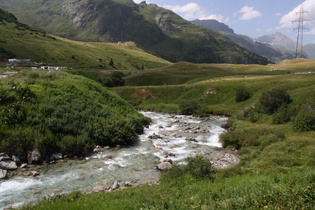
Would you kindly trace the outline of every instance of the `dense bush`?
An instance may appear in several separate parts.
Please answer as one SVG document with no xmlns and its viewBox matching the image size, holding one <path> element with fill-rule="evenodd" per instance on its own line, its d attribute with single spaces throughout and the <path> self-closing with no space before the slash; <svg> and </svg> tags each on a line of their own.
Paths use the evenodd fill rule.
<svg viewBox="0 0 315 210">
<path fill-rule="evenodd" d="M 282 105 L 291 103 L 291 99 L 290 96 L 285 89 L 279 88 L 275 88 L 267 92 L 264 92 L 259 100 L 262 106 L 263 110 L 264 111 L 269 114 L 270 114 L 274 113 L 277 109 L 281 107 Z"/>
<path fill-rule="evenodd" d="M 254 128 L 250 129 L 240 129 L 233 131 L 229 131 L 225 133 L 220 136 L 220 141 L 222 142 L 222 146 L 226 148 L 227 147 L 235 148 L 236 149 L 240 149 L 241 147 L 256 146 L 265 146 L 269 144 L 267 143 L 280 141 L 285 138 L 285 135 L 281 132 L 261 128 L 257 128 L 253 129 Z"/>
<path fill-rule="evenodd" d="M 305 109 L 307 108 L 302 108 L 298 113 L 296 117 L 293 120 L 293 126 L 295 130 L 303 132 L 306 131 L 315 131 L 315 110 L 311 109 L 312 110 Z"/>
<path fill-rule="evenodd" d="M 67 70 L 67 72 L 72 74 L 79 75 L 86 77 L 95 81 L 102 84 L 107 87 L 112 87 L 123 86 L 125 85 L 125 81 L 123 77 L 126 76 L 126 73 L 121 72 L 117 71 L 112 71 L 108 74 L 103 74 L 98 71 L 88 70 Z"/>
<path fill-rule="evenodd" d="M 237 102 L 241 102 L 246 100 L 250 98 L 251 96 L 251 94 L 247 88 L 243 87 L 238 87 L 240 88 L 236 88 L 235 91 L 235 101 Z"/>
<path fill-rule="evenodd" d="M 163 172 L 162 176 L 162 180 L 177 180 L 181 177 L 187 175 L 189 175 L 196 179 L 209 178 L 211 179 L 211 175 L 213 172 L 212 166 L 210 160 L 206 159 L 203 155 L 198 155 L 194 157 L 190 157 L 186 159 L 187 164 L 185 165 L 180 164 L 182 165 L 175 164 L 169 169 Z"/>
<path fill-rule="evenodd" d="M 192 99 L 188 99 L 180 101 L 179 105 L 180 111 L 182 114 L 187 115 L 191 115 L 198 112 L 198 111 L 201 107 L 201 105 L 199 101 Z"/>
<path fill-rule="evenodd" d="M 137 135 L 143 131 L 143 127 L 150 122 L 149 119 L 141 115 L 129 104 L 118 97 L 111 93 L 100 85 L 87 79 L 81 78 L 80 79 L 72 77 L 62 72 L 55 72 L 53 77 L 46 77 L 49 72 L 43 72 L 37 71 L 38 77 L 33 77 L 34 72 L 22 73 L 24 79 L 32 79 L 25 82 L 32 81 L 30 86 L 26 85 L 24 81 L 17 83 L 0 83 L 0 151 L 10 154 L 19 155 L 23 160 L 30 149 L 37 148 L 44 157 L 54 152 L 61 152 L 70 156 L 79 156 L 87 154 L 96 145 L 104 145 L 131 144 L 137 140 Z M 43 83 L 42 78 L 49 78 L 45 79 Z M 37 92 L 33 91 L 34 88 Z"/>
<path fill-rule="evenodd" d="M 276 113 L 275 112 L 272 119 L 273 123 L 274 124 L 283 124 L 291 121 L 293 117 L 297 114 L 297 108 L 295 107 L 290 107 L 285 104 L 286 105 L 281 106 Z"/>
</svg>

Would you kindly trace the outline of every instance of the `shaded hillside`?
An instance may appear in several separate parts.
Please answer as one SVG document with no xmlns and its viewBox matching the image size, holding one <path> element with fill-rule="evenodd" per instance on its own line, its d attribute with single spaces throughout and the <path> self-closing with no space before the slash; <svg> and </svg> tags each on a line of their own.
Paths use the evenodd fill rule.
<svg viewBox="0 0 315 210">
<path fill-rule="evenodd" d="M 211 30 L 196 25 L 186 21 L 171 11 L 164 9 L 152 4 L 147 4 L 143 2 L 139 4 L 135 4 L 132 0 L 84 0 L 71 2 L 67 0 L 58 0 L 43 1 L 39 0 L 29 1 L 19 0 L 13 1 L 5 0 L 0 2 L 0 6 L 15 14 L 22 22 L 54 34 L 73 39 L 88 41 L 104 41 L 119 42 L 132 41 L 136 43 L 146 50 L 172 62 L 181 61 L 197 62 L 232 63 L 251 63 L 268 64 L 267 59 L 248 51 L 217 33 Z"/>
<path fill-rule="evenodd" d="M 289 51 L 290 50 L 280 48 L 278 50 L 277 45 L 273 46 L 269 42 L 265 43 L 259 39 L 258 42 L 247 36 L 236 34 L 235 35 L 234 31 L 225 24 L 219 22 L 215 20 L 194 20 L 193 23 L 201 25 L 208 28 L 219 32 L 226 37 L 237 43 L 241 46 L 245 48 L 250 51 L 265 57 L 274 62 L 280 62 L 285 59 L 292 59 L 295 57 L 293 52 Z"/>
<path fill-rule="evenodd" d="M 170 64 L 167 61 L 152 55 L 138 48 L 135 44 L 130 42 L 118 44 L 108 43 L 90 43 L 74 41 L 47 34 L 46 32 L 35 30 L 24 24 L 19 23 L 13 15 L 2 10 L 0 10 L 0 59 L 11 58 L 28 58 L 39 63 L 44 63 L 54 65 L 63 65 L 74 68 L 83 68 L 136 69 L 159 67 Z"/>
</svg>

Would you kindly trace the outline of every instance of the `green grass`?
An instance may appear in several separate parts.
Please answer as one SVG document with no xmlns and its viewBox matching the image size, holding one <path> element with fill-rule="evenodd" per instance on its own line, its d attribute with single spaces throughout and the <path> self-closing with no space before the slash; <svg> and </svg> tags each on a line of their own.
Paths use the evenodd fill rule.
<svg viewBox="0 0 315 210">
<path fill-rule="evenodd" d="M 69 68 L 89 68 L 112 69 L 146 69 L 156 67 L 162 67 L 171 63 L 167 61 L 152 55 L 139 48 L 132 42 L 128 42 L 119 44 L 95 42 L 91 43 L 74 41 L 51 35 L 23 26 L 18 26 L 16 23 L 12 22 L 1 21 L 0 28 L 0 36 L 1 48 L 8 52 L 1 57 L 13 58 L 29 58 L 34 62 L 49 65 L 59 65 L 66 66 Z M 110 60 L 112 60 L 114 64 L 110 66 Z"/>
<path fill-rule="evenodd" d="M 114 88 L 110 89 L 139 108 L 175 113 L 181 112 L 178 105 L 183 99 L 190 99 L 197 100 L 208 108 L 209 112 L 231 115 L 229 122 L 232 130 L 222 136 L 220 140 L 225 141 L 227 135 L 234 135 L 233 141 L 237 141 L 241 145 L 237 149 L 240 156 L 240 162 L 237 166 L 226 169 L 212 171 L 210 175 L 202 178 L 195 178 L 188 169 L 184 170 L 177 166 L 163 174 L 159 184 L 150 186 L 146 185 L 138 187 L 125 189 L 110 193 L 94 193 L 85 195 L 74 193 L 67 197 L 59 196 L 46 200 L 33 207 L 24 207 L 31 209 L 125 209 L 264 209 L 315 209 L 315 161 L 315 131 L 299 132 L 294 129 L 292 122 L 276 125 L 272 124 L 273 115 L 259 113 L 257 120 L 253 122 L 241 114 L 242 110 L 255 108 L 259 107 L 259 100 L 262 94 L 274 88 L 285 88 L 292 98 L 292 102 L 289 106 L 299 107 L 305 104 L 310 105 L 314 102 L 315 74 L 303 75 L 287 74 L 288 69 L 291 73 L 312 69 L 315 63 L 309 62 L 304 64 L 280 64 L 284 72 L 266 72 L 271 67 L 250 65 L 246 66 L 230 65 L 215 65 L 218 72 L 207 76 L 207 65 L 211 71 L 213 64 L 205 64 L 202 70 L 196 74 L 196 83 L 184 82 L 180 84 L 165 86 L 143 86 Z M 235 102 L 235 90 L 239 87 L 246 87 L 251 93 L 250 99 L 242 102 Z M 189 64 L 184 75 L 193 75 L 196 69 L 194 65 Z M 179 69 L 170 69 L 169 76 L 177 76 L 173 73 Z M 208 90 L 216 89 L 217 94 L 207 94 Z M 233 148 L 232 144 L 226 145 Z"/>
</svg>

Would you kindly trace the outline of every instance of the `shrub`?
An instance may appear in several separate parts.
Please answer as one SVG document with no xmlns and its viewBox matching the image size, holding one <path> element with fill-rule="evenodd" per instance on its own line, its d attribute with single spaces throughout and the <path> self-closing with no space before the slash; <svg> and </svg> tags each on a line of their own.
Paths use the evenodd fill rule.
<svg viewBox="0 0 315 210">
<path fill-rule="evenodd" d="M 240 88 L 235 89 L 235 101 L 237 102 L 241 102 L 246 100 L 250 98 L 251 96 L 251 95 L 247 88 L 243 87 L 238 87 Z"/>
<path fill-rule="evenodd" d="M 162 180 L 168 181 L 170 180 L 175 181 L 179 181 L 180 179 L 178 178 L 185 176 L 185 175 L 189 175 L 196 179 L 209 178 L 211 178 L 211 175 L 213 172 L 212 166 L 210 161 L 203 156 L 201 155 L 197 155 L 194 157 L 190 157 L 186 159 L 187 163 L 186 165 L 181 165 L 175 164 L 169 169 L 163 172 L 162 176 Z"/>
<path fill-rule="evenodd" d="M 264 93 L 263 93 L 260 99 L 260 102 L 264 111 L 269 114 L 270 114 L 274 113 L 277 109 L 281 107 L 282 105 L 291 103 L 291 99 L 289 94 L 287 93 L 285 89 L 280 88 L 276 88 Z"/>
<path fill-rule="evenodd" d="M 297 111 L 295 107 L 289 107 L 285 104 L 286 105 L 281 106 L 278 111 L 274 114 L 272 120 L 273 124 L 283 124 L 288 122 L 298 113 L 296 113 Z"/>
<path fill-rule="evenodd" d="M 315 111 L 301 110 L 300 110 L 296 117 L 293 120 L 293 126 L 295 130 L 303 132 L 306 131 L 315 131 Z"/>
<path fill-rule="evenodd" d="M 196 100 L 190 99 L 186 99 L 188 100 L 184 100 L 180 101 L 179 106 L 181 113 L 185 115 L 191 115 L 198 112 L 198 111 L 201 107 L 200 102 Z"/>
<path fill-rule="evenodd" d="M 210 175 L 212 171 L 212 166 L 210 161 L 204 157 L 200 155 L 198 155 L 194 157 L 187 158 L 187 164 L 185 167 L 185 171 L 186 171 L 193 176 L 193 177 L 198 179 L 203 178 Z"/>
</svg>

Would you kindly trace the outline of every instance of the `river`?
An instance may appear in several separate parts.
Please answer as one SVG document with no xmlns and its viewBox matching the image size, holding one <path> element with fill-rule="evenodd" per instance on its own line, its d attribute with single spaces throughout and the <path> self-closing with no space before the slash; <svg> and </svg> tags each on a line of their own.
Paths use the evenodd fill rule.
<svg viewBox="0 0 315 210">
<path fill-rule="evenodd" d="M 80 160 L 65 161 L 54 164 L 40 171 L 41 176 L 33 177 L 23 177 L 17 176 L 0 182 L 0 209 L 7 207 L 17 207 L 23 204 L 36 201 L 45 197 L 49 197 L 59 194 L 63 194 L 75 191 L 90 192 L 101 186 L 106 187 L 112 186 L 115 181 L 119 182 L 121 186 L 127 185 L 136 185 L 148 183 L 157 183 L 160 173 L 156 168 L 157 164 L 164 159 L 170 159 L 174 162 L 180 164 L 185 162 L 185 158 L 198 154 L 206 155 L 215 159 L 218 156 L 222 155 L 221 143 L 219 141 L 219 135 L 225 131 L 219 126 L 228 119 L 224 117 L 213 117 L 205 120 L 188 116 L 163 114 L 152 112 L 141 112 L 152 119 L 151 125 L 145 129 L 143 134 L 139 136 L 139 141 L 135 145 L 128 147 L 107 148 L 98 153 Z"/>
</svg>

